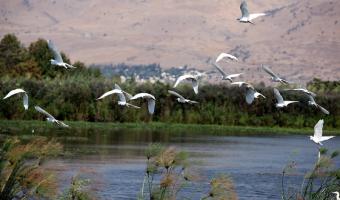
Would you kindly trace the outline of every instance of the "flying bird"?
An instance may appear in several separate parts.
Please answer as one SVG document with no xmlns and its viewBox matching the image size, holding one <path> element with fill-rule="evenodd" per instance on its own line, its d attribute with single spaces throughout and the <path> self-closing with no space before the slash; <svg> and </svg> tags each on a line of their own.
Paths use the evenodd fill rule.
<svg viewBox="0 0 340 200">
<path fill-rule="evenodd" d="M 154 96 L 150 94 L 146 93 L 139 93 L 135 95 L 129 100 L 134 100 L 140 98 L 147 99 L 148 105 L 148 110 L 150 114 L 153 114 L 155 109 L 155 100 L 156 100 Z"/>
<path fill-rule="evenodd" d="M 249 105 L 250 104 L 255 100 L 253 99 L 260 97 L 267 98 L 264 95 L 256 91 L 254 87 L 250 84 L 245 82 L 234 82 L 230 84 L 235 85 L 239 85 L 237 86 L 245 88 L 245 93 L 246 101 Z"/>
<path fill-rule="evenodd" d="M 293 89 L 284 89 L 287 91 L 296 91 L 301 92 L 305 94 L 310 95 L 314 97 L 316 97 L 316 94 L 312 92 L 305 88 L 297 88 Z"/>
<path fill-rule="evenodd" d="M 187 74 L 188 75 L 183 75 L 179 77 L 178 78 L 175 83 L 173 87 L 174 88 L 175 88 L 179 85 L 178 84 L 182 82 L 182 81 L 187 79 L 187 80 L 191 81 L 193 89 L 196 95 L 197 93 L 198 95 L 198 81 L 196 76 L 191 75 Z"/>
<path fill-rule="evenodd" d="M 310 140 L 311 140 L 317 144 L 322 145 L 324 145 L 321 142 L 328 140 L 336 136 L 322 136 L 322 132 L 324 121 L 323 119 L 322 119 L 318 121 L 314 128 L 314 136 L 310 136 Z"/>
<path fill-rule="evenodd" d="M 69 126 L 61 121 L 58 120 L 46 111 L 40 107 L 39 106 L 35 106 L 35 110 L 45 115 L 46 116 L 47 116 L 46 120 L 49 122 L 51 122 L 63 127 L 69 127 Z"/>
<path fill-rule="evenodd" d="M 249 23 L 254 24 L 252 21 L 252 20 L 261 16 L 265 16 L 267 14 L 265 13 L 261 13 L 249 14 L 247 3 L 245 0 L 243 0 L 241 3 L 240 8 L 242 16 L 236 20 L 240 21 L 239 22 L 245 23 Z"/>
<path fill-rule="evenodd" d="M 280 108 L 288 106 L 289 104 L 299 102 L 297 101 L 284 101 L 283 98 L 280 93 L 278 89 L 274 88 L 274 94 L 277 101 L 276 106 L 278 108 Z"/>
<path fill-rule="evenodd" d="M 22 90 L 24 89 L 17 88 L 19 89 L 15 89 L 9 92 L 3 99 L 6 99 L 12 96 L 12 95 L 19 94 L 23 94 L 23 103 L 25 110 L 27 110 L 29 106 L 28 103 L 28 96 L 26 92 L 27 91 Z"/>
<path fill-rule="evenodd" d="M 54 65 L 66 68 L 66 69 L 71 68 L 77 68 L 69 64 L 64 62 L 60 53 L 54 44 L 51 40 L 48 40 L 48 46 L 51 51 L 52 51 L 54 58 L 55 59 L 50 59 L 51 64 Z"/>
<path fill-rule="evenodd" d="M 222 74 L 222 80 L 227 80 L 231 82 L 233 82 L 233 80 L 231 79 L 238 77 L 244 73 L 233 74 L 227 75 L 217 64 L 213 64 L 216 69 Z"/>
<path fill-rule="evenodd" d="M 98 100 L 102 99 L 108 96 L 115 94 L 117 94 L 119 99 L 118 104 L 118 105 L 123 106 L 137 108 L 141 108 L 139 107 L 129 103 L 127 103 L 125 96 L 122 90 L 120 89 L 114 89 L 112 90 L 107 92 L 102 95 L 98 98 L 96 99 Z M 117 85 L 115 85 L 116 88 L 121 88 Z"/>
<path fill-rule="evenodd" d="M 238 58 L 230 54 L 224 53 L 222 52 L 217 58 L 215 62 L 217 63 L 222 60 L 222 59 L 227 58 L 231 60 L 238 61 Z"/>
<path fill-rule="evenodd" d="M 177 100 L 179 103 L 184 103 L 195 104 L 199 103 L 197 101 L 193 101 L 185 98 L 183 96 L 176 92 L 171 90 L 168 90 L 169 93 L 177 97 L 178 97 Z"/>
<path fill-rule="evenodd" d="M 312 95 L 307 95 L 309 99 L 308 104 L 308 105 L 313 106 L 320 109 L 323 113 L 329 115 L 329 111 L 324 108 L 318 104 L 317 104 Z"/>
<path fill-rule="evenodd" d="M 280 82 L 284 84 L 288 84 L 290 83 L 286 80 L 281 78 L 277 75 L 270 69 L 267 67 L 263 65 L 262 66 L 263 70 L 268 73 L 268 74 L 272 76 L 271 79 L 273 82 Z"/>
</svg>

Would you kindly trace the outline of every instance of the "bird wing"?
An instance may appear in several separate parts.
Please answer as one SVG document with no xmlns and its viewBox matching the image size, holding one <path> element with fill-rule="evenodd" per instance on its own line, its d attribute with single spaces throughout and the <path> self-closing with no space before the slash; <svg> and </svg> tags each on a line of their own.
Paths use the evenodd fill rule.
<svg viewBox="0 0 340 200">
<path fill-rule="evenodd" d="M 59 62 L 63 62 L 63 60 L 60 53 L 54 44 L 51 40 L 48 40 L 48 46 L 49 48 L 52 52 L 55 60 Z"/>
<path fill-rule="evenodd" d="M 174 87 L 173 85 L 174 88 L 177 87 L 178 84 L 182 81 L 186 79 L 196 79 L 196 77 L 192 75 L 188 74 L 187 75 L 183 75 L 179 77 L 178 78 L 176 81 Z"/>
<path fill-rule="evenodd" d="M 266 98 L 264 95 L 256 91 L 255 90 L 254 97 L 257 98 L 260 96 L 264 98 Z"/>
<path fill-rule="evenodd" d="M 233 78 L 234 78 L 238 77 L 244 73 L 240 73 L 238 74 L 232 74 L 227 76 L 227 77 L 232 79 Z"/>
<path fill-rule="evenodd" d="M 192 81 L 192 86 L 195 93 L 196 94 L 198 94 L 198 83 L 197 79 L 191 79 Z"/>
<path fill-rule="evenodd" d="M 23 96 L 23 103 L 25 110 L 27 110 L 29 106 L 28 101 L 28 96 L 26 92 L 25 92 Z"/>
<path fill-rule="evenodd" d="M 77 68 L 75 67 L 74 66 L 67 63 L 65 63 L 66 67 L 71 68 Z"/>
<path fill-rule="evenodd" d="M 122 90 L 120 86 L 119 85 L 115 83 L 114 88 L 120 90 Z"/>
<path fill-rule="evenodd" d="M 98 98 L 96 99 L 98 100 L 102 99 L 110 95 L 115 94 L 122 94 L 122 91 L 118 89 L 114 89 L 105 93 L 101 96 Z M 124 98 L 125 100 L 125 97 Z"/>
<path fill-rule="evenodd" d="M 49 118 L 55 120 L 56 120 L 53 116 L 46 111 L 40 107 L 39 106 L 35 106 L 35 110 L 45 115 Z"/>
<path fill-rule="evenodd" d="M 66 127 L 66 128 L 70 126 L 61 121 L 57 120 L 56 121 L 56 122 L 59 126 Z"/>
<path fill-rule="evenodd" d="M 119 98 L 120 103 L 121 102 L 125 102 L 126 104 L 126 99 L 124 94 L 123 93 L 122 91 L 121 93 L 117 93 L 117 94 Z"/>
<path fill-rule="evenodd" d="M 181 99 L 185 99 L 183 96 L 176 92 L 171 90 L 168 90 L 169 93 L 176 96 Z"/>
<path fill-rule="evenodd" d="M 146 93 L 139 93 L 135 95 L 129 100 L 134 100 L 140 98 L 146 98 L 155 100 L 155 97 L 153 95 Z"/>
<path fill-rule="evenodd" d="M 284 101 L 285 104 L 288 105 L 292 103 L 297 103 L 299 101 Z"/>
<path fill-rule="evenodd" d="M 198 104 L 199 102 L 191 100 L 189 100 L 188 103 L 193 104 Z"/>
<path fill-rule="evenodd" d="M 234 60 L 238 61 L 237 57 L 234 56 L 230 54 L 225 53 L 221 53 L 217 58 L 215 62 L 217 63 L 222 60 L 222 59 L 227 57 L 228 58 L 232 60 Z"/>
<path fill-rule="evenodd" d="M 125 95 L 124 95 L 122 90 L 120 86 L 119 85 L 115 83 L 115 89 L 122 91 L 122 93 L 118 93 L 119 101 L 123 102 L 127 102 L 126 101 Z"/>
<path fill-rule="evenodd" d="M 150 114 L 153 114 L 155 109 L 155 100 L 151 98 L 149 98 L 148 101 L 148 110 Z"/>
<path fill-rule="evenodd" d="M 242 17 L 249 17 L 249 13 L 247 4 L 248 3 L 244 0 L 241 2 L 240 8 L 242 15 Z"/>
<path fill-rule="evenodd" d="M 132 95 L 127 92 L 123 91 L 119 85 L 117 84 L 115 84 L 115 89 L 117 89 L 121 90 L 127 99 L 128 100 L 130 100 L 132 97 Z"/>
<path fill-rule="evenodd" d="M 139 109 L 141 108 L 137 106 L 129 103 L 126 103 L 127 107 L 132 107 L 138 109 Z"/>
<path fill-rule="evenodd" d="M 237 86 L 242 87 L 244 85 L 249 85 L 245 82 L 234 82 L 230 84 L 233 85 L 239 85 Z"/>
<path fill-rule="evenodd" d="M 246 91 L 246 101 L 249 105 L 250 104 L 254 101 L 255 96 L 253 95 L 255 95 L 255 91 L 249 88 L 247 88 Z"/>
<path fill-rule="evenodd" d="M 13 95 L 20 93 L 26 93 L 24 90 L 19 88 L 20 89 L 15 89 L 9 92 L 3 99 L 5 99 L 12 96 Z"/>
<path fill-rule="evenodd" d="M 250 14 L 248 18 L 250 21 L 261 16 L 265 16 L 267 14 L 265 13 L 253 13 L 255 14 Z"/>
<path fill-rule="evenodd" d="M 262 64 L 262 68 L 265 69 L 263 70 L 272 76 L 273 77 L 277 77 L 278 79 L 278 77 L 272 70 L 267 67 L 263 65 Z"/>
<path fill-rule="evenodd" d="M 284 102 L 283 98 L 278 90 L 279 89 L 274 88 L 274 93 L 275 97 L 278 102 L 279 103 L 283 103 Z"/>
<path fill-rule="evenodd" d="M 314 137 L 319 138 L 323 137 L 322 136 L 322 132 L 324 121 L 323 119 L 322 119 L 318 121 L 314 128 Z"/>
<path fill-rule="evenodd" d="M 310 102 L 315 103 L 315 98 L 314 100 L 313 96 L 308 94 L 309 101 L 312 101 Z"/>
<path fill-rule="evenodd" d="M 335 137 L 336 136 L 322 136 L 320 140 L 320 142 L 328 140 Z"/>
<path fill-rule="evenodd" d="M 227 76 L 227 75 L 217 64 L 213 64 L 216 69 L 223 75 L 221 76 Z"/>
<path fill-rule="evenodd" d="M 133 97 L 130 93 L 123 91 L 123 92 L 128 100 L 129 100 Z"/>
<path fill-rule="evenodd" d="M 317 104 L 317 106 L 324 114 L 329 115 L 330 113 L 328 110 Z"/>
</svg>

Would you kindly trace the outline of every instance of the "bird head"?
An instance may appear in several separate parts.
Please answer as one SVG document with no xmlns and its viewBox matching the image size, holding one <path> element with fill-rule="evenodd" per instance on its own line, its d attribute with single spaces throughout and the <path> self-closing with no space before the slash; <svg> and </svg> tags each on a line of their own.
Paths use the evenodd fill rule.
<svg viewBox="0 0 340 200">
<path fill-rule="evenodd" d="M 311 141 L 312 140 L 313 140 L 314 137 L 313 136 L 309 136 Z"/>
</svg>

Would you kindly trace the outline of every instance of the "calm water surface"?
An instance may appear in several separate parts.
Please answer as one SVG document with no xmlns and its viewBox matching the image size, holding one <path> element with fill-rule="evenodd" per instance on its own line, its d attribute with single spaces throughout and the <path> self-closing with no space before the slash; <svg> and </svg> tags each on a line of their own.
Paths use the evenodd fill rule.
<svg viewBox="0 0 340 200">
<path fill-rule="evenodd" d="M 166 146 L 173 146 L 189 153 L 192 160 L 199 161 L 198 165 L 205 180 L 204 183 L 195 186 L 181 194 L 196 200 L 209 190 L 208 180 L 215 175 L 223 173 L 230 175 L 235 183 L 239 199 L 265 200 L 280 199 L 281 187 L 281 176 L 282 170 L 286 164 L 293 160 L 297 163 L 297 170 L 286 179 L 288 185 L 300 187 L 303 174 L 312 167 L 317 158 L 317 147 L 305 136 L 215 136 L 208 133 L 192 134 L 178 133 L 174 134 L 151 132 L 138 132 L 119 129 L 104 133 L 94 130 L 84 132 L 80 131 L 75 132 L 58 129 L 51 133 L 43 133 L 52 137 L 56 137 L 65 145 L 65 149 L 75 154 L 71 158 L 51 160 L 45 166 L 55 171 L 63 188 L 67 187 L 72 176 L 78 175 L 90 178 L 93 189 L 101 199 L 135 199 L 142 185 L 145 166 L 144 149 L 152 142 L 162 143 Z M 324 144 L 330 150 L 340 149 L 340 136 Z M 335 165 L 340 167 L 340 160 L 337 159 Z"/>
</svg>

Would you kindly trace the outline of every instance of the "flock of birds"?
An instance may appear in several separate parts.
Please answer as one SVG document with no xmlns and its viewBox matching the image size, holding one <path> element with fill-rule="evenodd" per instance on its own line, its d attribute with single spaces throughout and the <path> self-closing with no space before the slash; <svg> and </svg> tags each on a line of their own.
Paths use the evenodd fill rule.
<svg viewBox="0 0 340 200">
<path fill-rule="evenodd" d="M 244 73 L 228 74 L 217 64 L 224 60 L 238 61 L 238 58 L 232 55 L 225 53 L 221 53 L 217 58 L 213 64 L 213 66 L 222 74 L 222 80 L 228 80 L 232 85 L 236 85 L 240 88 L 243 88 L 245 92 L 245 99 L 248 104 L 252 104 L 253 101 L 259 97 L 266 98 L 263 94 L 259 93 L 250 83 L 240 81 L 235 83 L 233 79 L 240 77 Z M 101 100 L 112 95 L 117 95 L 119 99 L 118 101 L 118 105 L 139 109 L 140 107 L 129 102 L 139 99 L 145 99 L 147 102 L 148 112 L 152 115 L 155 110 L 156 99 L 152 94 L 146 93 L 140 93 L 133 95 L 125 91 L 116 83 L 114 89 L 107 92 L 100 96 L 97 100 Z M 240 6 L 242 16 L 236 20 L 240 22 L 253 24 L 254 19 L 267 14 L 265 13 L 261 13 L 249 14 L 247 4 L 245 0 L 243 0 Z M 179 77 L 178 77 L 173 87 L 174 88 L 185 81 L 190 82 L 195 94 L 197 95 L 199 91 L 199 75 L 185 74 Z M 69 69 L 75 67 L 63 61 L 60 53 L 52 42 L 53 41 L 48 40 L 48 47 L 53 53 L 54 59 L 50 60 L 51 64 Z M 310 136 L 310 139 L 318 145 L 322 145 L 322 142 L 332 138 L 335 136 L 322 136 L 322 131 L 324 120 L 320 119 L 314 128 L 314 136 Z M 329 111 L 317 104 L 314 98 L 316 94 L 302 87 L 301 88 L 291 89 L 285 89 L 288 90 L 295 91 L 305 95 L 309 98 L 308 105 L 312 106 L 321 110 L 325 114 L 329 115 Z M 273 91 L 274 95 L 277 101 L 276 106 L 278 108 L 283 108 L 293 103 L 297 103 L 300 101 L 288 101 L 283 98 L 278 89 L 274 88 Z M 47 121 L 52 122 L 63 127 L 69 127 L 68 125 L 58 120 L 45 110 L 38 106 L 35 106 L 35 110 L 46 116 Z M 290 82 L 279 76 L 269 68 L 262 65 L 262 69 L 271 76 L 271 81 L 280 83 L 286 85 L 290 84 Z M 23 104 L 26 111 L 28 108 L 28 96 L 27 92 L 20 88 L 11 91 L 3 98 L 6 99 L 14 95 L 19 94 L 23 94 Z M 196 104 L 199 102 L 187 99 L 177 92 L 169 89 L 169 94 L 174 95 L 179 103 L 188 104 Z"/>
</svg>

